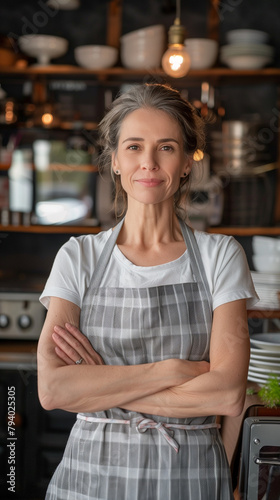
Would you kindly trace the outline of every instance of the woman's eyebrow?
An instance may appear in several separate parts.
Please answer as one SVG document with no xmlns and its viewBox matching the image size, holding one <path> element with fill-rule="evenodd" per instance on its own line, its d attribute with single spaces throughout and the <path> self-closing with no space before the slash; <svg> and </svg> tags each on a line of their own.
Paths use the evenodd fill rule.
<svg viewBox="0 0 280 500">
<path fill-rule="evenodd" d="M 178 144 L 180 143 L 175 139 L 173 138 L 162 138 L 164 139 L 160 139 L 156 142 L 160 143 L 163 142 L 174 142 Z"/>
<path fill-rule="evenodd" d="M 122 144 L 129 141 L 144 141 L 144 140 L 143 138 L 135 137 L 130 137 L 126 139 L 122 142 Z"/>
<path fill-rule="evenodd" d="M 157 143 L 166 142 L 174 142 L 178 144 L 180 143 L 175 139 L 173 138 L 163 138 L 158 140 L 157 139 Z M 130 137 L 126 139 L 122 142 L 122 144 L 129 141 L 144 141 L 144 139 L 139 137 Z"/>
</svg>

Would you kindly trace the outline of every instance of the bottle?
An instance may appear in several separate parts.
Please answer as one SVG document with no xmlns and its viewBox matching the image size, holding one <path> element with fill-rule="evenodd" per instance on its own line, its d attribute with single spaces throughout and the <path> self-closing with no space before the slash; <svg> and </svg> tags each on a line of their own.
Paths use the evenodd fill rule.
<svg viewBox="0 0 280 500">
<path fill-rule="evenodd" d="M 17 149 L 13 152 L 11 165 L 8 172 L 9 178 L 9 206 L 11 213 L 12 225 L 20 225 L 22 222 L 25 226 L 30 224 L 32 208 L 33 208 L 33 174 L 32 153 L 32 149 Z"/>
</svg>

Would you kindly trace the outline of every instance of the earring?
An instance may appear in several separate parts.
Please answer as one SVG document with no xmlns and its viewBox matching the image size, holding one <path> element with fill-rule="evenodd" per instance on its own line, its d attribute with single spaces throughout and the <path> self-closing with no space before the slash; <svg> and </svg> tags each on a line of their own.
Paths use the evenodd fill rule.
<svg viewBox="0 0 280 500">
<path fill-rule="evenodd" d="M 185 171 L 183 175 L 184 177 L 188 177 L 186 176 L 188 175 Z"/>
<path fill-rule="evenodd" d="M 115 173 L 116 175 L 120 175 L 120 171 L 118 170 L 116 170 Z"/>
</svg>

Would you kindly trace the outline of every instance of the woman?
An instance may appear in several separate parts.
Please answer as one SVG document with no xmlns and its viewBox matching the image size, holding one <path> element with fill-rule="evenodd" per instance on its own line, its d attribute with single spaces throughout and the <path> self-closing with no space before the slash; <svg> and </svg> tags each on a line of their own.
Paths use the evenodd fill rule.
<svg viewBox="0 0 280 500">
<path fill-rule="evenodd" d="M 122 202 L 124 217 L 113 230 L 71 239 L 59 251 L 41 299 L 49 309 L 38 346 L 38 368 L 39 394 L 42 406 L 47 409 L 61 408 L 78 414 L 62 460 L 48 488 L 47 499 L 140 500 L 233 499 L 228 465 L 216 422 L 216 415 L 239 415 L 243 406 L 249 355 L 249 342 L 246 311 L 257 299 L 243 251 L 234 238 L 193 231 L 178 216 L 182 186 L 188 181 L 195 151 L 203 146 L 203 124 L 192 106 L 180 96 L 179 92 L 165 85 L 146 84 L 130 90 L 116 99 L 100 125 L 100 133 L 103 144 L 102 164 L 111 165 L 116 183 L 116 195 Z"/>
</svg>

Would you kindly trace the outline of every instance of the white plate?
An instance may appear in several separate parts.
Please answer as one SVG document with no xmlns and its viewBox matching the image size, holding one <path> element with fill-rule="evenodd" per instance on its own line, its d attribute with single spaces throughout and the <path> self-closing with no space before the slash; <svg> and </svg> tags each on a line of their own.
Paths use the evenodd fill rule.
<svg viewBox="0 0 280 500">
<path fill-rule="evenodd" d="M 260 380 L 264 383 L 265 383 L 269 380 L 270 376 L 270 374 L 262 374 L 256 371 L 249 369 L 248 372 L 248 376 L 252 378 L 253 376 L 256 380 L 256 377 L 259 381 Z M 279 380 L 279 374 L 274 374 L 272 375 L 277 375 L 277 376 Z"/>
<path fill-rule="evenodd" d="M 280 353 L 280 333 L 276 332 L 274 333 L 259 333 L 251 334 L 250 337 L 250 342 L 254 347 L 258 347 L 261 349 L 265 349 L 271 351 L 275 351 Z"/>
<path fill-rule="evenodd" d="M 251 345 L 250 352 L 251 350 L 251 355 L 255 355 L 255 357 L 259 356 L 259 359 L 266 357 L 270 359 L 273 357 L 280 358 L 280 352 L 268 349 L 261 349 L 256 347 L 252 347 Z"/>
<path fill-rule="evenodd" d="M 261 374 L 257 372 L 250 369 L 249 371 L 248 369 L 248 375 L 251 376 L 252 376 L 261 380 L 264 382 L 266 382 L 268 379 L 268 375 L 266 374 Z"/>
<path fill-rule="evenodd" d="M 258 360 L 253 360 L 251 359 L 249 364 L 250 370 L 258 371 L 260 373 L 275 373 L 280 374 L 280 363 L 274 363 L 262 362 Z"/>
<path fill-rule="evenodd" d="M 254 372 L 260 375 L 261 376 L 269 376 L 270 374 L 274 374 L 278 376 L 280 375 L 280 373 L 276 367 L 276 369 L 272 368 L 266 368 L 258 366 L 259 367 L 249 365 L 249 370 L 250 372 Z"/>
<path fill-rule="evenodd" d="M 260 385 L 264 385 L 266 381 L 266 380 L 261 379 L 258 377 L 256 377 L 256 376 L 249 373 L 248 374 L 247 380 L 259 383 Z"/>
<path fill-rule="evenodd" d="M 279 357 L 271 355 L 263 355 L 255 354 L 251 352 L 250 359 L 250 360 L 255 361 L 257 361 L 267 363 L 277 363 L 280 367 L 280 355 Z M 273 353 L 274 355 L 274 352 Z"/>
</svg>

